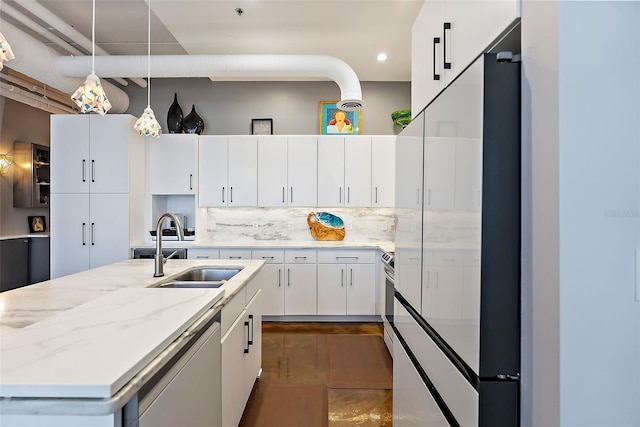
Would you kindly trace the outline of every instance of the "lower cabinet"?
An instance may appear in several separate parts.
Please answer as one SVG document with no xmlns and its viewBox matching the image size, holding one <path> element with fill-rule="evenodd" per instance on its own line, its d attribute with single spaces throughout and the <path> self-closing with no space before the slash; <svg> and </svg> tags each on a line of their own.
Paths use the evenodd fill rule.
<svg viewBox="0 0 640 427">
<path fill-rule="evenodd" d="M 317 315 L 317 300 L 316 289 L 317 283 L 316 270 L 316 251 L 310 250 L 287 250 L 285 253 L 285 281 L 286 285 L 284 295 L 284 315 Z"/>
<path fill-rule="evenodd" d="M 0 241 L 0 291 L 5 291 L 21 287 L 29 284 L 29 239 L 25 238 L 9 239 Z"/>
<path fill-rule="evenodd" d="M 376 296 L 375 251 L 318 251 L 318 315 L 376 315 Z"/>
<path fill-rule="evenodd" d="M 220 379 L 221 375 L 220 330 L 220 324 L 216 322 L 205 332 L 195 344 L 159 381 L 140 401 L 139 407 L 140 413 L 138 426 L 145 427 L 205 426 L 214 427 L 222 426 L 221 411 L 221 398 L 222 392 Z"/>
<path fill-rule="evenodd" d="M 254 384 L 261 371 L 261 326 L 262 322 L 261 301 L 261 291 L 258 291 L 222 337 L 221 341 L 222 365 L 222 426 L 237 426 L 240 420 Z M 178 423 L 177 425 L 190 425 L 192 424 Z M 225 317 L 225 307 L 221 315 Z M 234 299 L 242 296 L 236 295 Z"/>
</svg>

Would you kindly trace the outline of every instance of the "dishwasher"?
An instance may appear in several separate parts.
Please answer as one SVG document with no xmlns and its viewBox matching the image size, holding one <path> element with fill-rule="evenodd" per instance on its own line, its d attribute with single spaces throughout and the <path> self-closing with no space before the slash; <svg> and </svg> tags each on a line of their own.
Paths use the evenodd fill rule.
<svg viewBox="0 0 640 427">
<path fill-rule="evenodd" d="M 156 252 L 156 248 L 133 248 L 133 259 L 154 259 Z M 163 248 L 162 251 L 163 256 L 166 258 L 170 255 L 176 252 L 171 258 L 178 259 L 187 259 L 187 248 Z"/>
</svg>

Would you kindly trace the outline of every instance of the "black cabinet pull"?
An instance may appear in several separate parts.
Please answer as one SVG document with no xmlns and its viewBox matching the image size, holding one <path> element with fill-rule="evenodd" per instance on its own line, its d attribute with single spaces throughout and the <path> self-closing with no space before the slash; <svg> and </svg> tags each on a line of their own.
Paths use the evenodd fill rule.
<svg viewBox="0 0 640 427">
<path fill-rule="evenodd" d="M 91 244 L 92 246 L 95 245 L 95 223 L 92 222 L 91 225 Z"/>
<path fill-rule="evenodd" d="M 447 48 L 446 50 L 447 41 L 446 43 L 447 37 L 447 31 L 451 31 L 451 24 L 450 22 L 446 22 L 444 23 L 443 32 L 443 49 L 444 65 L 444 69 L 451 69 L 451 62 L 447 62 Z"/>
<path fill-rule="evenodd" d="M 91 182 L 95 182 L 95 160 L 92 159 L 91 162 Z"/>
<path fill-rule="evenodd" d="M 230 187 L 230 203 L 233 203 L 233 187 Z"/>
<path fill-rule="evenodd" d="M 436 52 L 436 45 L 440 43 L 440 38 L 438 37 L 434 37 L 433 42 L 433 80 L 440 80 L 440 76 L 441 75 L 436 72 L 436 57 L 437 59 Z"/>
<path fill-rule="evenodd" d="M 84 158 L 82 161 L 82 181 L 85 182 L 86 182 L 86 161 Z"/>
<path fill-rule="evenodd" d="M 190 190 L 193 190 L 192 180 L 193 176 L 193 174 L 190 174 L 189 177 L 189 184 Z"/>
<path fill-rule="evenodd" d="M 253 331 L 254 327 L 254 318 L 252 314 L 251 314 L 248 316 L 251 323 L 250 330 L 249 328 L 250 334 L 248 342 L 248 345 L 253 345 L 253 339 L 254 335 Z"/>
<path fill-rule="evenodd" d="M 83 246 L 86 245 L 86 223 L 83 222 L 82 225 L 82 244 Z"/>
<path fill-rule="evenodd" d="M 282 187 L 282 202 L 284 205 L 285 201 L 285 187 Z"/>
<path fill-rule="evenodd" d="M 222 187 L 222 203 L 226 202 L 225 201 L 224 197 L 225 193 L 225 187 Z"/>
<path fill-rule="evenodd" d="M 244 348 L 244 354 L 248 354 L 249 352 L 249 338 L 248 340 L 249 334 L 249 322 L 245 320 L 244 325 L 246 327 L 247 335 L 247 339 L 246 348 Z"/>
</svg>

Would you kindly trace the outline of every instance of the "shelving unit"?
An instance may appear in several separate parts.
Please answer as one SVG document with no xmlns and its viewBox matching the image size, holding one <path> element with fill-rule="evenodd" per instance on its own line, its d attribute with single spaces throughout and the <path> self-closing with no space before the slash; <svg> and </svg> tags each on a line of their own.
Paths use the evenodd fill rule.
<svg viewBox="0 0 640 427">
<path fill-rule="evenodd" d="M 50 164 L 49 147 L 27 142 L 15 141 L 13 146 L 14 148 L 14 165 L 13 206 L 20 208 L 45 207 L 49 207 L 50 191 Z"/>
</svg>

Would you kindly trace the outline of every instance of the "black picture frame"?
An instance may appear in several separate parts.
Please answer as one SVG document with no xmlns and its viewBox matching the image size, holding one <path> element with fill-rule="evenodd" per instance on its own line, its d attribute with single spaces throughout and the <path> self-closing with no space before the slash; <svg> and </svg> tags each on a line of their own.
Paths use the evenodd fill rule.
<svg viewBox="0 0 640 427">
<path fill-rule="evenodd" d="M 28 216 L 28 220 L 29 230 L 30 233 L 43 233 L 47 231 L 46 220 L 45 216 Z"/>
<path fill-rule="evenodd" d="M 252 119 L 251 126 L 251 135 L 273 135 L 273 120 L 270 118 L 259 118 L 255 119 Z"/>
</svg>

